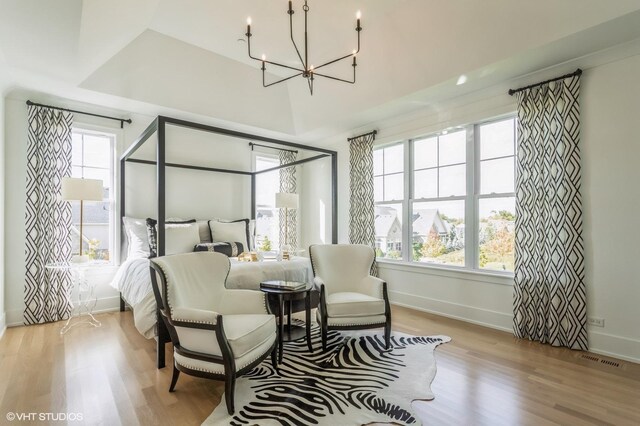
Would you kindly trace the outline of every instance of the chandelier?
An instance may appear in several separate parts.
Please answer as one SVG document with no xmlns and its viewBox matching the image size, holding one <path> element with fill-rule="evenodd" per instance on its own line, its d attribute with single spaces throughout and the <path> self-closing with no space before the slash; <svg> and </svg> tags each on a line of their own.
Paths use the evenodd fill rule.
<svg viewBox="0 0 640 426">
<path fill-rule="evenodd" d="M 309 51 L 307 29 L 307 16 L 309 7 L 306 0 L 302 8 L 304 12 L 304 58 L 293 36 L 293 14 L 295 13 L 292 6 L 292 1 L 289 1 L 288 14 L 290 18 L 290 38 L 302 67 L 291 66 L 267 60 L 264 53 L 261 58 L 254 57 L 251 52 L 251 17 L 247 18 L 247 31 L 245 35 L 247 36 L 248 54 L 250 58 L 261 62 L 262 77 L 263 87 L 268 87 L 301 76 L 307 80 L 308 85 L 311 95 L 313 95 L 313 85 L 315 77 L 322 77 L 346 83 L 354 84 L 356 80 L 356 69 L 357 65 L 356 56 L 360 50 L 360 33 L 362 29 L 360 22 L 361 14 L 359 10 L 356 15 L 357 48 L 350 53 L 314 67 L 309 61 Z M 348 80 L 329 75 L 318 71 L 319 69 L 352 57 L 353 76 L 353 80 Z M 265 73 L 267 64 L 291 70 L 294 74 L 276 81 L 266 83 Z"/>
</svg>

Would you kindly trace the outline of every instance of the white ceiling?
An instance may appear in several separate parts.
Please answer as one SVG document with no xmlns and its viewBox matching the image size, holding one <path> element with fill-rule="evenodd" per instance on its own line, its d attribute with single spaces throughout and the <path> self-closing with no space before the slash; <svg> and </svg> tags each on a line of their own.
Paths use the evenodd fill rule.
<svg viewBox="0 0 640 426">
<path fill-rule="evenodd" d="M 309 1 L 309 38 L 311 63 L 318 64 L 349 52 L 355 47 L 355 10 L 362 10 L 362 49 L 358 57 L 358 81 L 354 86 L 317 78 L 312 98 L 302 77 L 268 88 L 262 88 L 259 65 L 247 57 L 244 37 L 246 16 L 251 16 L 254 54 L 294 65 L 296 57 L 289 40 L 287 1 L 241 0 L 48 0 L 0 0 L 0 76 L 7 74 L 16 86 L 66 92 L 68 96 L 86 102 L 108 99 L 111 105 L 132 105 L 132 101 L 259 128 L 303 139 L 319 138 L 397 114 L 414 111 L 433 101 L 475 90 L 640 37 L 640 0 L 631 0 L 359 0 Z M 302 32 L 302 0 L 294 0 L 296 35 Z M 350 61 L 330 67 L 331 72 L 349 79 L 351 71 Z M 269 80 L 285 75 L 269 66 Z M 459 75 L 467 75 L 468 83 L 456 86 Z"/>
</svg>

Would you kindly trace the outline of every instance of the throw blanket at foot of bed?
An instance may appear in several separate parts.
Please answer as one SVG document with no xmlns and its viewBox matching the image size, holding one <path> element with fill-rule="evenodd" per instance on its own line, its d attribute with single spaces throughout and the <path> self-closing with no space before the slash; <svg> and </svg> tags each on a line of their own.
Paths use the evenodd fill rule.
<svg viewBox="0 0 640 426">
<path fill-rule="evenodd" d="M 382 334 L 368 331 L 352 332 L 329 331 L 327 352 L 322 353 L 319 328 L 312 331 L 314 353 L 309 353 L 305 341 L 285 343 L 283 363 L 276 372 L 267 360 L 236 382 L 235 399 L 236 412 L 232 417 L 228 415 L 223 401 L 203 424 L 207 425 L 361 425 L 373 422 L 391 422 L 395 424 L 420 425 L 420 421 L 411 407 L 412 400 L 430 400 L 434 398 L 430 385 L 436 374 L 434 351 L 437 346 L 451 340 L 446 336 L 413 336 L 401 333 L 392 333 L 390 350 L 384 350 L 384 339 Z"/>
</svg>

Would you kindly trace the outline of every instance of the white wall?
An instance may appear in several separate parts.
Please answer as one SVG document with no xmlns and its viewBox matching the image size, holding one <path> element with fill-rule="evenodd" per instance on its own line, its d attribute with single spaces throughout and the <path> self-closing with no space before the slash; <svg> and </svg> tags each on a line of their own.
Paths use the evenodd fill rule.
<svg viewBox="0 0 640 426">
<path fill-rule="evenodd" d="M 5 108 L 5 100 L 4 91 L 0 90 L 0 200 L 2 200 L 2 204 L 0 207 L 0 241 L 4 241 L 5 237 L 4 206 L 5 181 L 4 177 L 5 163 L 5 125 L 4 127 L 5 116 L 4 112 Z M 4 333 L 6 326 L 5 299 L 5 280 L 4 276 L 5 272 L 4 244 L 0 244 L 0 339 Z"/>
<path fill-rule="evenodd" d="M 640 361 L 640 310 L 637 303 L 640 299 L 640 275 L 635 264 L 640 258 L 640 228 L 636 223 L 636 215 L 640 208 L 640 191 L 637 186 L 640 181 L 640 169 L 637 162 L 640 157 L 640 141 L 637 130 L 637 121 L 640 116 L 640 85 L 637 80 L 640 73 L 640 54 L 598 67 L 585 73 L 581 101 L 582 111 L 583 165 L 584 169 L 583 180 L 585 243 L 588 308 L 589 316 L 605 318 L 605 328 L 590 327 L 590 345 L 600 351 L 623 355 Z"/>
<path fill-rule="evenodd" d="M 301 179 L 299 183 L 300 205 L 299 214 L 299 229 L 300 234 L 299 243 L 300 248 L 307 250 L 310 245 L 331 243 L 332 233 L 331 223 L 332 211 L 331 188 L 331 158 L 328 157 L 303 164 L 298 168 Z"/>
<path fill-rule="evenodd" d="M 640 196 L 636 185 L 640 180 L 640 169 L 637 165 L 640 152 L 636 121 L 640 115 L 640 85 L 636 82 L 640 71 L 640 56 L 637 52 L 590 66 L 588 60 L 583 74 L 581 100 L 583 186 L 586 281 L 588 297 L 588 317 L 605 318 L 605 328 L 588 326 L 590 346 L 592 351 L 640 362 L 640 310 L 636 308 L 640 295 L 640 281 L 635 264 L 640 256 L 640 228 L 634 224 L 635 213 L 640 210 Z M 476 273 L 462 272 L 396 263 L 380 263 L 380 276 L 389 282 L 390 298 L 395 303 L 507 331 L 512 331 L 512 279 Z M 339 151 L 339 242 L 348 242 L 349 179 L 348 174 L 348 147 L 346 137 L 377 128 L 379 132 L 377 145 L 502 115 L 516 110 L 515 100 L 506 94 L 507 84 L 517 87 L 564 73 L 572 69 L 565 66 L 564 71 L 548 70 L 543 74 L 527 76 L 526 81 L 508 82 L 504 85 L 426 108 L 420 115 L 396 118 L 364 127 L 329 142 L 328 148 Z M 306 182 L 310 188 L 314 182 Z"/>
</svg>

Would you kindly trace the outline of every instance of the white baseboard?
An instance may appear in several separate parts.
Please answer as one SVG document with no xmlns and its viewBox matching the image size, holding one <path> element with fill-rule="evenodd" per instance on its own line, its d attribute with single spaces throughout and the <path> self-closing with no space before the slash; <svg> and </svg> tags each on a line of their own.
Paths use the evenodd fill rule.
<svg viewBox="0 0 640 426">
<path fill-rule="evenodd" d="M 6 330 L 6 313 L 2 313 L 2 314 L 0 317 L 0 338 L 1 340 Z"/>
<path fill-rule="evenodd" d="M 471 323 L 507 332 L 512 333 L 512 315 L 495 311 L 430 298 L 396 291 L 389 291 L 389 297 L 392 304 Z M 588 330 L 589 346 L 589 351 L 598 354 L 636 363 L 640 363 L 640 340 L 594 331 L 590 326 Z"/>
<path fill-rule="evenodd" d="M 590 351 L 595 353 L 636 363 L 640 363 L 640 340 L 609 334 L 599 332 L 589 329 L 588 334 Z"/>
<path fill-rule="evenodd" d="M 395 291 L 389 291 L 390 303 L 418 310 L 487 327 L 508 332 L 512 332 L 512 315 L 508 314 L 476 307 L 431 298 Z"/>
<path fill-rule="evenodd" d="M 114 296 L 112 297 L 102 298 L 97 300 L 93 313 L 98 313 L 111 312 L 119 310 L 119 296 Z M 6 315 L 7 319 L 7 326 L 10 327 L 20 326 L 24 325 L 23 312 L 22 310 L 15 310 L 11 311 L 7 311 Z M 74 301 L 74 307 L 79 302 Z"/>
</svg>

